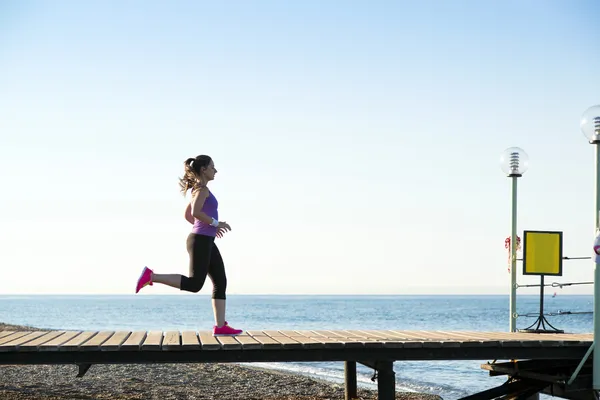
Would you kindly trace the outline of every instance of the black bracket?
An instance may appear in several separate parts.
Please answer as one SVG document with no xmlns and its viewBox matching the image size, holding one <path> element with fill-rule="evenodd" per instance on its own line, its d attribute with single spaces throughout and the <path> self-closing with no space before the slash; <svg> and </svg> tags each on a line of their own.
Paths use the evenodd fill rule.
<svg viewBox="0 0 600 400">
<path fill-rule="evenodd" d="M 83 377 L 92 365 L 93 364 L 77 364 L 78 366 L 78 373 L 76 377 L 80 378 Z"/>
<path fill-rule="evenodd" d="M 458 400 L 481 400 L 504 399 L 520 399 L 524 400 L 540 392 L 546 387 L 552 385 L 548 382 L 543 382 L 510 378 L 507 381 L 499 386 L 492 388 L 470 395 L 463 397 Z"/>
<path fill-rule="evenodd" d="M 364 365 L 374 370 L 373 375 L 371 378 L 371 381 L 374 382 L 378 379 L 380 373 L 390 375 L 393 377 L 395 374 L 393 370 L 393 362 L 391 367 L 390 365 L 384 361 L 358 361 L 359 363 Z"/>
</svg>

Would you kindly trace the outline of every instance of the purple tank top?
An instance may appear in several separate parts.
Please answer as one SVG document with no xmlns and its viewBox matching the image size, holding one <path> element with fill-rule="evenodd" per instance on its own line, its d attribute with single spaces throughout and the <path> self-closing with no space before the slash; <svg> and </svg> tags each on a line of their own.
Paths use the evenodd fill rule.
<svg viewBox="0 0 600 400">
<path fill-rule="evenodd" d="M 209 190 L 209 195 L 206 199 L 202 208 L 202 212 L 211 217 L 218 220 L 218 202 L 214 195 Z M 216 236 L 217 228 L 203 222 L 197 219 L 196 218 L 192 230 L 193 233 L 208 236 Z"/>
</svg>

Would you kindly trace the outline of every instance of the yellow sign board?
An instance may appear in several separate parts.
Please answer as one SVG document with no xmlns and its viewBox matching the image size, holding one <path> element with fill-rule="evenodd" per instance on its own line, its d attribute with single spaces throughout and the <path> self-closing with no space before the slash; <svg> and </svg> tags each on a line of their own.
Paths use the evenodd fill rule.
<svg viewBox="0 0 600 400">
<path fill-rule="evenodd" d="M 523 275 L 547 275 L 562 276 L 562 246 L 563 242 L 562 237 L 562 232 L 550 231 L 524 231 L 523 262 Z"/>
</svg>

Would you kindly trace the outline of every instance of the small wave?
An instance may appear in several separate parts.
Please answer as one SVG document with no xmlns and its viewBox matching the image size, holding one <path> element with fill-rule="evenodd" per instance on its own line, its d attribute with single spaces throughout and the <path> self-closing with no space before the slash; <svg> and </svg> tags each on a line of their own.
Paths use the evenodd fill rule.
<svg viewBox="0 0 600 400">
<path fill-rule="evenodd" d="M 252 367 L 256 367 L 257 365 L 261 368 L 302 375 L 339 384 L 344 384 L 344 377 L 343 370 L 339 371 L 332 369 L 318 366 L 312 363 L 302 364 L 304 363 L 274 363 L 238 363 L 241 365 Z M 357 385 L 367 389 L 377 389 L 377 384 L 371 380 L 371 375 L 357 371 Z M 412 388 L 397 382 L 396 387 L 397 391 L 410 392 L 417 392 Z"/>
</svg>

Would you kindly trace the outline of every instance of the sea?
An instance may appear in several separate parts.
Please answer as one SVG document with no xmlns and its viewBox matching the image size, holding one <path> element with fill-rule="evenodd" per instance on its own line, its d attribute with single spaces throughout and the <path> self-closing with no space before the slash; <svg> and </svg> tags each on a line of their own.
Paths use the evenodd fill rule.
<svg viewBox="0 0 600 400">
<path fill-rule="evenodd" d="M 402 330 L 454 330 L 509 331 L 509 295 L 232 295 L 228 295 L 226 318 L 230 325 L 247 330 L 395 329 Z M 0 296 L 0 322 L 51 329 L 74 330 L 207 330 L 212 328 L 213 320 L 210 296 L 201 294 L 171 295 L 38 295 Z M 492 377 L 480 366 L 489 360 L 468 361 L 396 361 L 394 365 L 398 390 L 437 394 L 444 399 L 453 400 L 502 384 L 506 377 Z M 575 333 L 593 332 L 593 295 L 556 295 L 551 294 L 544 297 L 544 312 L 548 321 L 556 328 Z M 343 384 L 344 362 L 300 362 L 296 363 L 256 363 L 251 365 L 310 376 Z M 527 328 L 535 321 L 540 309 L 540 295 L 519 295 L 517 299 L 517 329 Z M 376 388 L 376 382 L 372 381 L 373 370 L 357 364 L 359 385 L 368 388 Z"/>
</svg>

